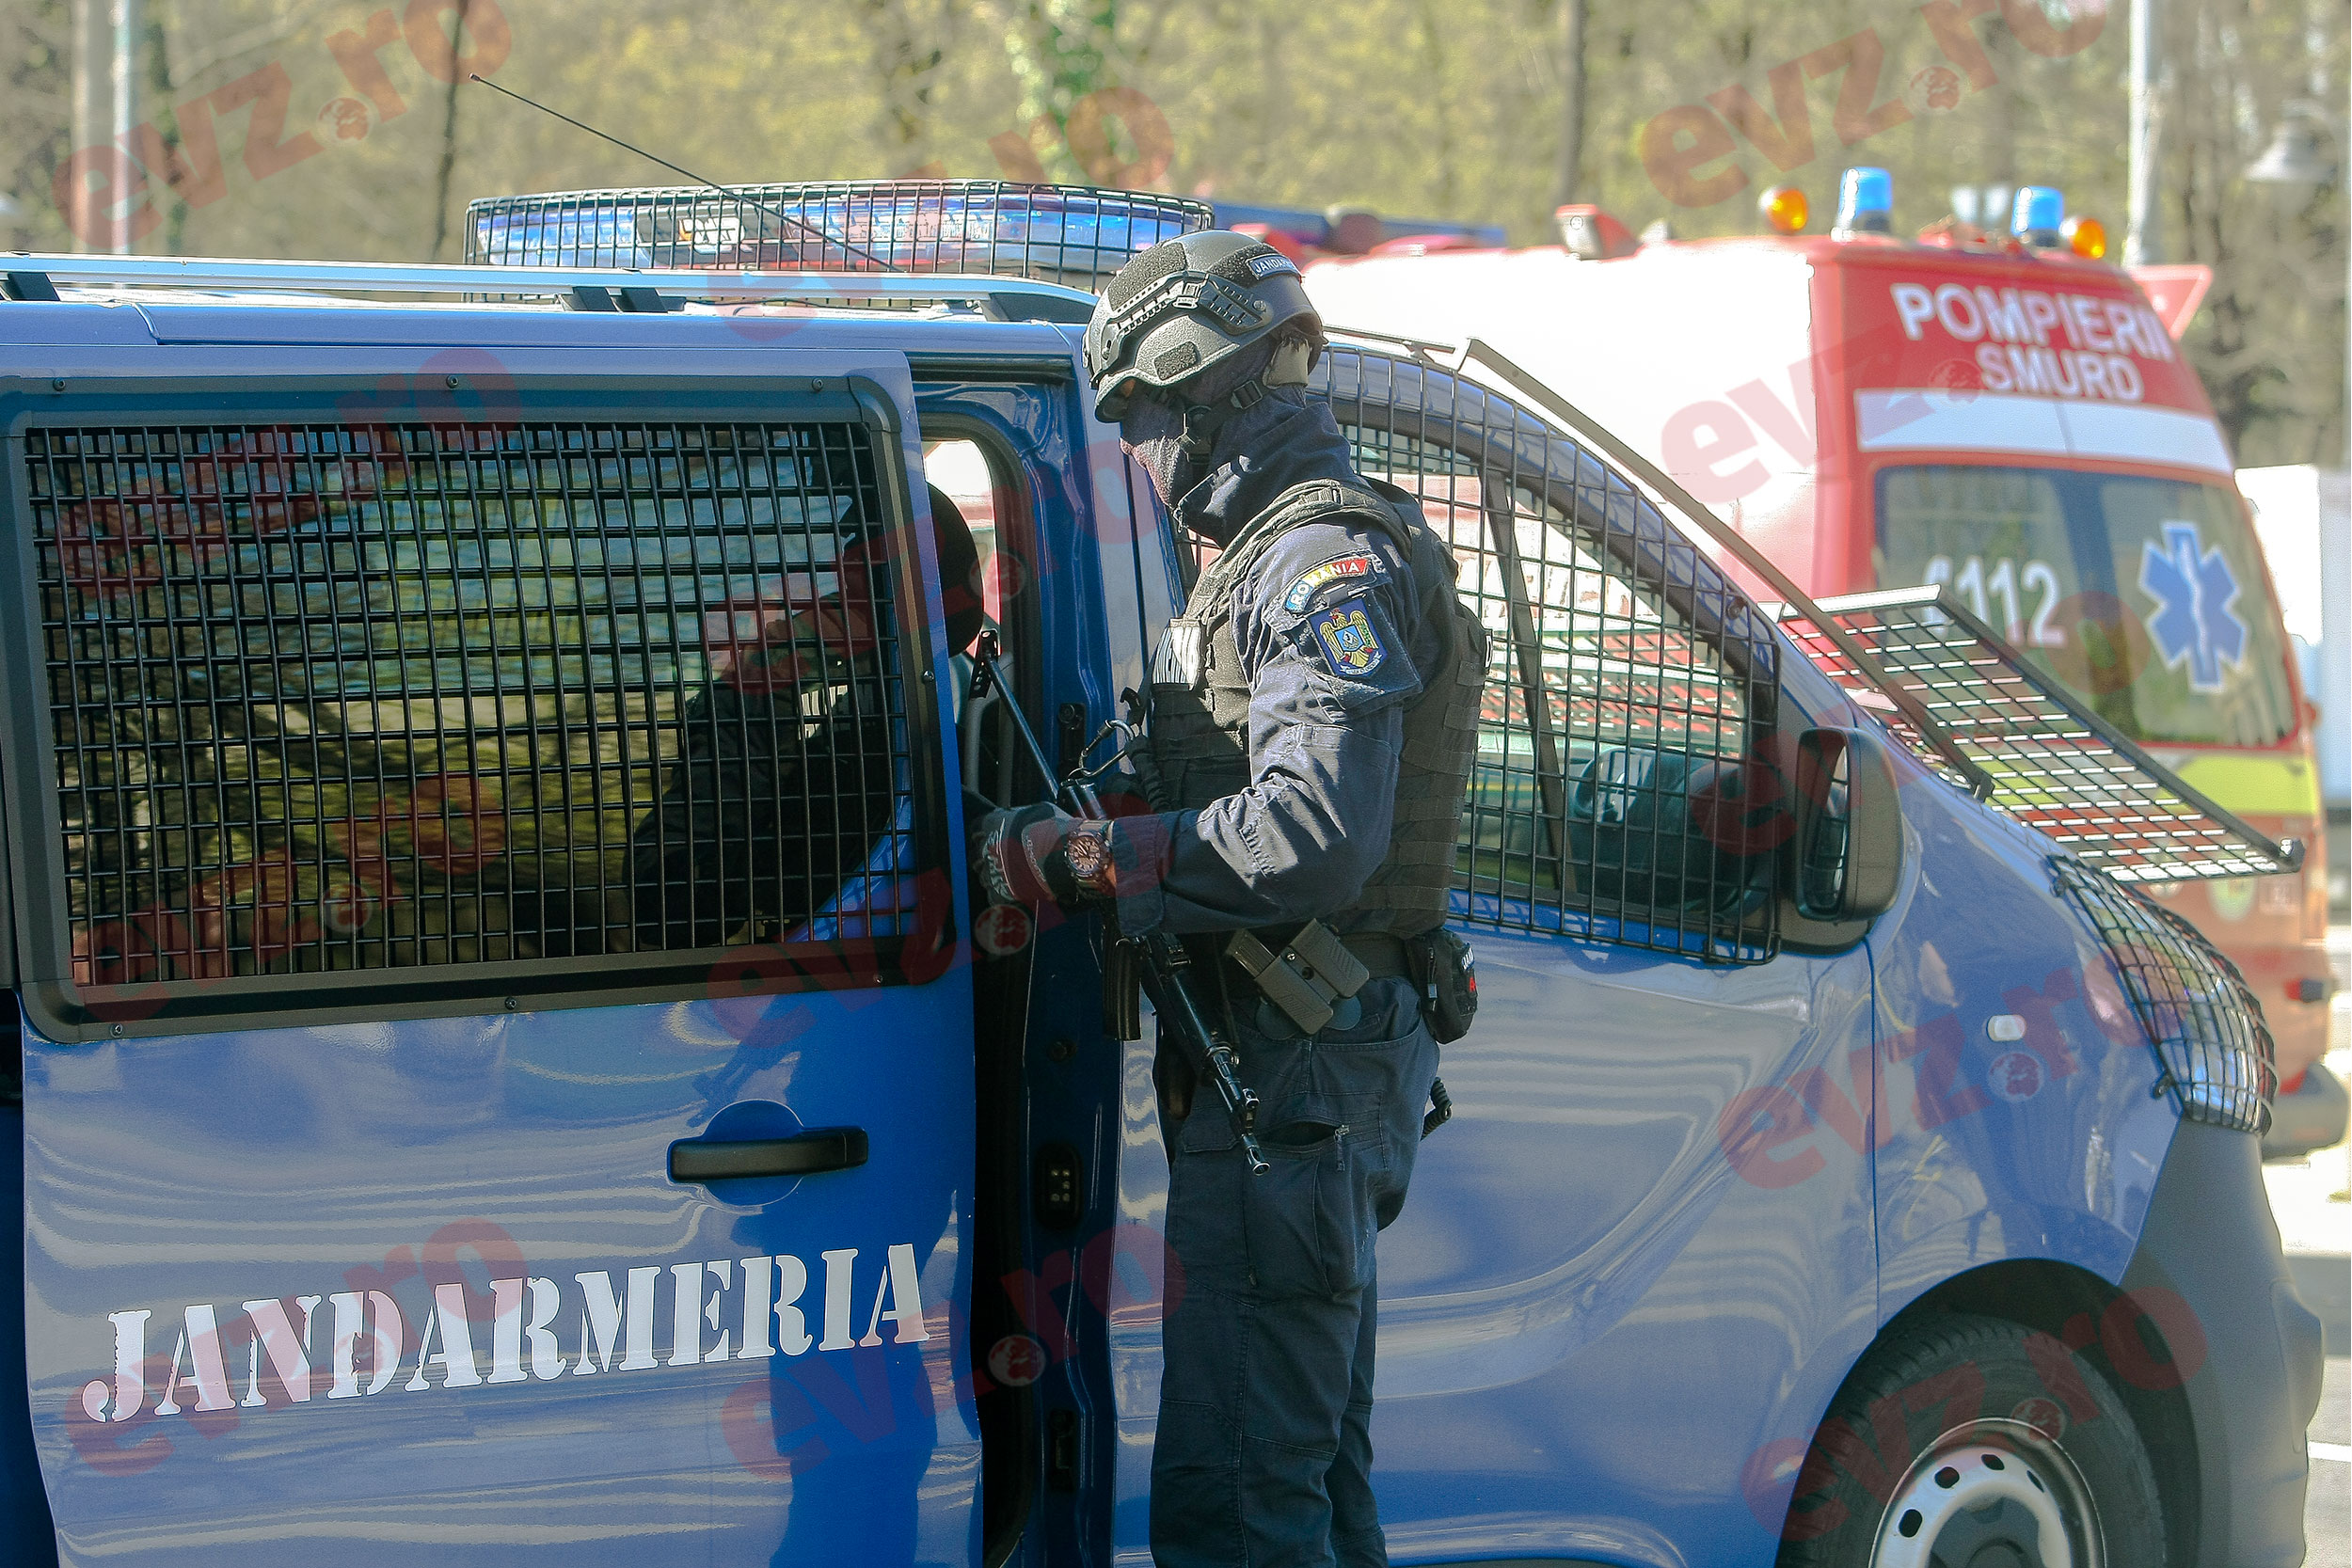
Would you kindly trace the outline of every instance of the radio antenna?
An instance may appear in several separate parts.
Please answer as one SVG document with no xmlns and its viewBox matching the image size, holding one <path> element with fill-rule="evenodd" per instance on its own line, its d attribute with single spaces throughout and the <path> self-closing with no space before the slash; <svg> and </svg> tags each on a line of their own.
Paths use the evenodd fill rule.
<svg viewBox="0 0 2352 1568">
<path fill-rule="evenodd" d="M 869 261 L 882 270 L 896 272 L 904 270 L 871 252 L 827 234 L 823 230 L 734 188 L 725 186 L 476 73 L 469 73 L 469 79 L 641 157 L 711 190 L 737 200 L 808 234 L 826 245 L 837 245 L 849 255 Z"/>
</svg>

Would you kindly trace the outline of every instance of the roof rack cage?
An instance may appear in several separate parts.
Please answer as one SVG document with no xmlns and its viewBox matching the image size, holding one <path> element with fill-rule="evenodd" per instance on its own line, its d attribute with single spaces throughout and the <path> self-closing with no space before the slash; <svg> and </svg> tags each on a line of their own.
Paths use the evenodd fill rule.
<svg viewBox="0 0 2352 1568">
<path fill-rule="evenodd" d="M 1152 192 L 985 181 L 899 181 L 774 183 L 726 188 L 677 187 L 564 192 L 485 198 L 469 204 L 466 235 L 469 262 L 511 265 L 976 274 L 1025 277 L 1094 292 L 1135 255 L 1162 242 L 1213 227 L 1215 214 L 1207 204 Z"/>
</svg>

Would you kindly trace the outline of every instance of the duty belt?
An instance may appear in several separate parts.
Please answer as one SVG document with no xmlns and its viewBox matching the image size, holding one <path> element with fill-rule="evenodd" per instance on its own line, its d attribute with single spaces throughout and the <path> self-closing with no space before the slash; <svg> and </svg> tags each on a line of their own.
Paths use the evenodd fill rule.
<svg viewBox="0 0 2352 1568">
<path fill-rule="evenodd" d="M 1412 969 L 1405 942 L 1391 935 L 1370 933 L 1341 937 L 1317 921 L 1311 921 L 1284 936 L 1278 927 L 1236 932 L 1225 946 L 1225 956 L 1242 970 L 1264 999 L 1304 1035 L 1313 1035 L 1332 1022 L 1337 1006 L 1352 998 L 1371 978 L 1410 975 Z"/>
</svg>

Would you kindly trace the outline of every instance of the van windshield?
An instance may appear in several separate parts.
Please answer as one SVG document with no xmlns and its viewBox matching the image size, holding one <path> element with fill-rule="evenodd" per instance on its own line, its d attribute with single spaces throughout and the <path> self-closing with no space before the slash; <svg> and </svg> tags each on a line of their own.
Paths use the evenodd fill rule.
<svg viewBox="0 0 2352 1568">
<path fill-rule="evenodd" d="M 2272 588 L 2235 494 L 2219 486 L 2145 477 L 2025 467 L 1920 466 L 1886 468 L 1878 475 L 1873 571 L 1878 588 L 1947 582 L 1965 604 L 2037 664 L 2091 700 L 2101 718 L 2143 742 L 2268 746 L 2294 732 L 2296 720 Z"/>
</svg>

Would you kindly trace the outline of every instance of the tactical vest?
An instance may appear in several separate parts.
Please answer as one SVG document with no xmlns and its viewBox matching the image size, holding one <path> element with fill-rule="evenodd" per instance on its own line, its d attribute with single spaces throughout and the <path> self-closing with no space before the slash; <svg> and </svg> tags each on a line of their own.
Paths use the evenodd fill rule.
<svg viewBox="0 0 2352 1568">
<path fill-rule="evenodd" d="M 1248 732 L 1250 694 L 1232 625 L 1234 591 L 1278 538 L 1301 525 L 1333 519 L 1360 522 L 1385 532 L 1405 558 L 1422 613 L 1442 615 L 1446 654 L 1406 710 L 1389 851 L 1352 904 L 1321 914 L 1337 930 L 1410 937 L 1441 925 L 1454 873 L 1458 828 L 1474 755 L 1486 661 L 1486 631 L 1455 590 L 1455 558 L 1406 491 L 1374 482 L 1380 493 L 1331 481 L 1315 481 L 1286 491 L 1235 538 L 1196 582 L 1183 614 L 1172 621 L 1153 661 L 1150 736 L 1170 809 L 1199 809 L 1251 783 Z"/>
</svg>

